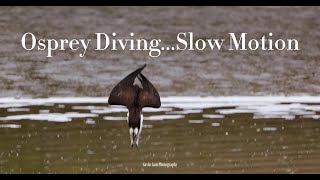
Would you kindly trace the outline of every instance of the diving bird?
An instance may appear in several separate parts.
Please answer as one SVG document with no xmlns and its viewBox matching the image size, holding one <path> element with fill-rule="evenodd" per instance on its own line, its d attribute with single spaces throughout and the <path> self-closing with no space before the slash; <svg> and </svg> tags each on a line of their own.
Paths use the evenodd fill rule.
<svg viewBox="0 0 320 180">
<path fill-rule="evenodd" d="M 133 148 L 134 144 L 138 147 L 141 132 L 143 123 L 143 116 L 142 109 L 145 107 L 159 108 L 161 105 L 160 96 L 158 92 L 153 85 L 141 72 L 146 67 L 146 63 L 143 66 L 137 69 L 128 75 L 117 84 L 112 90 L 109 97 L 108 102 L 111 105 L 122 105 L 127 107 L 128 111 L 127 116 L 127 120 L 129 127 L 129 131 L 131 143 L 131 148 Z"/>
</svg>

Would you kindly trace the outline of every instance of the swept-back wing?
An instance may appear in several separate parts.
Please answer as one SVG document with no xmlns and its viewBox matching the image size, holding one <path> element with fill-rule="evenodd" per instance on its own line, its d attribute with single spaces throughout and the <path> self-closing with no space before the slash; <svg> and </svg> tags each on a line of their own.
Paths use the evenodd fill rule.
<svg viewBox="0 0 320 180">
<path fill-rule="evenodd" d="M 144 66 L 136 70 L 128 75 L 115 86 L 111 92 L 109 97 L 108 102 L 111 105 L 123 105 L 129 108 L 129 107 L 133 106 L 135 101 L 138 89 L 138 88 L 133 85 L 134 81 L 138 74 L 140 74 L 142 70 L 146 67 L 146 63 Z"/>
<path fill-rule="evenodd" d="M 138 77 L 141 83 L 143 88 L 141 90 L 140 88 L 139 97 L 139 105 L 141 108 L 146 107 L 159 108 L 161 105 L 160 96 L 158 92 L 150 81 L 141 73 L 140 73 Z"/>
</svg>

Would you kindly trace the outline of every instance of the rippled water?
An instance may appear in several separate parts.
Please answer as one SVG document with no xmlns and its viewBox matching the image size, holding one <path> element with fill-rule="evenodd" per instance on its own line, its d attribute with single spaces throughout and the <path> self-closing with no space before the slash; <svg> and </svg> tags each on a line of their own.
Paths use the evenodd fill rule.
<svg viewBox="0 0 320 180">
<path fill-rule="evenodd" d="M 305 96 L 295 97 L 232 97 L 162 97 L 162 107 L 158 109 L 144 108 L 145 117 L 140 148 L 131 149 L 127 122 L 126 117 L 127 109 L 120 106 L 108 106 L 106 98 L 62 98 L 28 99 L 0 98 L 0 173 L 320 173 L 320 97 Z M 165 167 L 165 162 L 176 167 Z"/>
</svg>

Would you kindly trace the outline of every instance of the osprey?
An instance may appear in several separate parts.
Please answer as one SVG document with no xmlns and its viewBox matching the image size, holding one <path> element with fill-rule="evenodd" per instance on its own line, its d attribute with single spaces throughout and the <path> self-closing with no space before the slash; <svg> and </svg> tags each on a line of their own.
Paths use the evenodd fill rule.
<svg viewBox="0 0 320 180">
<path fill-rule="evenodd" d="M 145 107 L 159 108 L 161 105 L 160 97 L 158 92 L 152 84 L 141 72 L 146 67 L 146 63 L 142 67 L 136 70 L 128 75 L 115 86 L 111 92 L 108 101 L 109 105 L 122 105 L 127 107 L 128 111 L 127 116 L 127 120 L 129 127 L 129 131 L 131 142 L 131 149 L 135 143 L 138 148 L 138 146 L 143 123 L 143 118 L 142 109 Z"/>
</svg>

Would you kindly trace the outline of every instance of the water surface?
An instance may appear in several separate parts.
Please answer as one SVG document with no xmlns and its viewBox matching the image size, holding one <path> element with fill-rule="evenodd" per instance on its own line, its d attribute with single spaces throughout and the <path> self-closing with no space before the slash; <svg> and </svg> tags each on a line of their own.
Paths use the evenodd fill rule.
<svg viewBox="0 0 320 180">
<path fill-rule="evenodd" d="M 120 106 L 108 106 L 106 98 L 62 98 L 28 99 L 0 98 L 0 173 L 320 173 L 320 121 L 320 97 L 305 97 L 162 97 L 162 107 L 158 109 L 145 108 L 144 113 L 145 119 L 142 134 L 140 148 L 131 149 L 127 122 L 126 117 L 127 110 Z M 176 163 L 175 167 L 159 166 L 159 163 Z M 150 167 L 144 165 L 150 163 Z"/>
</svg>

